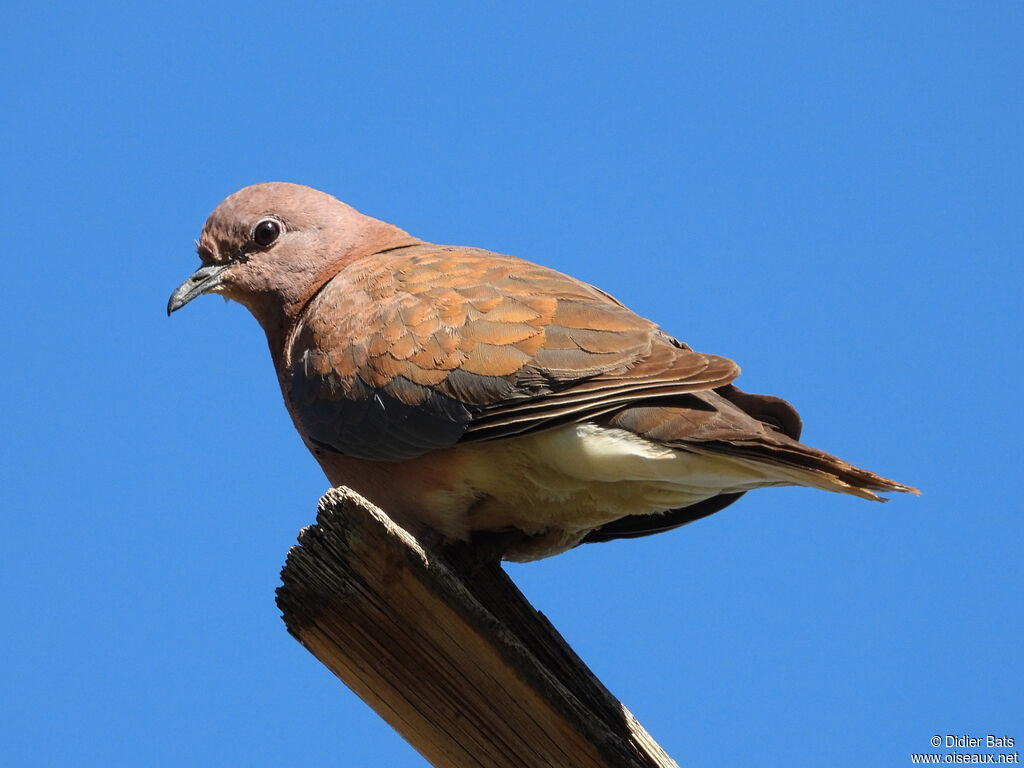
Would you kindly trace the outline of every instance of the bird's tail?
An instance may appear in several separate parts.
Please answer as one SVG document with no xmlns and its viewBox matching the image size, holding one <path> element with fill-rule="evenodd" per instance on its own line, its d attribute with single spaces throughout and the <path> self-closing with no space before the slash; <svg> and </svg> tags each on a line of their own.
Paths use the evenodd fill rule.
<svg viewBox="0 0 1024 768">
<path fill-rule="evenodd" d="M 884 477 L 849 463 L 835 456 L 803 444 L 782 434 L 777 434 L 766 440 L 762 437 L 758 440 L 715 441 L 687 444 L 687 450 L 706 455 L 727 456 L 763 475 L 770 484 L 791 484 L 851 495 L 875 501 L 888 501 L 878 493 L 893 492 L 920 494 L 918 489 Z"/>
</svg>

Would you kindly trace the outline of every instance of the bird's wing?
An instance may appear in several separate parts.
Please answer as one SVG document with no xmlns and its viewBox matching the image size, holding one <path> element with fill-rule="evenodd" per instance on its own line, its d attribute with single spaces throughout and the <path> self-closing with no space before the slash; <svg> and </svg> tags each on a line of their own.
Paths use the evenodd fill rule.
<svg viewBox="0 0 1024 768">
<path fill-rule="evenodd" d="M 739 374 L 738 366 L 726 358 L 694 352 L 600 290 L 558 272 L 522 260 L 476 249 L 422 245 L 381 253 L 348 265 L 315 296 L 300 320 L 289 351 L 292 408 L 304 434 L 314 444 L 360 458 L 401 460 L 459 442 L 517 435 L 615 412 L 632 403 L 668 402 L 685 394 L 725 386 Z"/>
</svg>

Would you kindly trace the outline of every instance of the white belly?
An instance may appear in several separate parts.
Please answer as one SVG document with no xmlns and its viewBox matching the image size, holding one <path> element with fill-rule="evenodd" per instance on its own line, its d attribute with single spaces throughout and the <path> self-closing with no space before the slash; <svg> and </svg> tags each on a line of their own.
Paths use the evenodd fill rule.
<svg viewBox="0 0 1024 768">
<path fill-rule="evenodd" d="M 435 515 L 445 520 L 449 535 L 466 536 L 470 530 L 498 530 L 515 528 L 539 538 L 525 551 L 513 554 L 524 559 L 547 556 L 574 546 L 588 531 L 627 515 L 658 513 L 687 506 L 722 493 L 744 491 L 759 487 L 790 484 L 771 467 L 744 460 L 672 449 L 639 437 L 627 431 L 585 423 L 569 425 L 532 436 L 460 446 L 463 474 L 458 486 L 439 492 L 427 501 Z"/>
</svg>

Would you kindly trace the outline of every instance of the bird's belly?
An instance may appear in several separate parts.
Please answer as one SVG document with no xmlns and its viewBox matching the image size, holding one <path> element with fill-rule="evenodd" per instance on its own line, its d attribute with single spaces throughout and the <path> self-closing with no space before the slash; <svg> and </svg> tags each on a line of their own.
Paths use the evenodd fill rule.
<svg viewBox="0 0 1024 768">
<path fill-rule="evenodd" d="M 346 459 L 338 456 L 318 457 L 333 485 L 349 485 L 382 507 L 386 513 L 406 524 L 423 524 L 453 539 L 466 539 L 474 531 L 520 530 L 533 540 L 513 556 L 517 559 L 531 559 L 555 554 L 576 545 L 589 531 L 625 516 L 659 513 L 690 505 L 716 495 L 783 483 L 771 475 L 770 467 L 749 461 L 670 448 L 619 429 L 611 429 L 582 422 L 523 437 L 458 445 L 397 464 Z"/>
<path fill-rule="evenodd" d="M 679 450 L 652 442 L 625 431 L 582 422 L 526 437 L 461 446 L 462 483 L 432 495 L 428 504 L 457 527 L 462 535 L 475 530 L 517 529 L 538 539 L 538 547 L 555 549 L 536 553 L 542 557 L 572 547 L 589 531 L 624 516 L 660 513 L 690 505 L 720 494 L 779 484 L 768 467 L 743 460 Z"/>
</svg>

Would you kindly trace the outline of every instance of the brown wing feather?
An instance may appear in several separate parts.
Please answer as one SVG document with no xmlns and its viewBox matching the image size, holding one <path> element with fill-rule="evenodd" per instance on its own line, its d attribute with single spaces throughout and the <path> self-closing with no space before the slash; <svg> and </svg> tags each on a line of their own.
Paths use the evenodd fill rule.
<svg viewBox="0 0 1024 768">
<path fill-rule="evenodd" d="M 558 272 L 516 258 L 470 248 L 418 245 L 378 254 L 347 266 L 314 298 L 299 324 L 290 351 L 295 410 L 315 441 L 350 454 L 373 442 L 373 457 L 408 458 L 408 446 L 442 447 L 459 439 L 474 440 L 521 434 L 567 421 L 588 419 L 637 401 L 666 398 L 728 384 L 740 371 L 733 361 L 692 351 L 600 290 Z M 431 418 L 398 410 L 392 419 L 388 398 L 423 409 Z M 355 420 L 366 427 L 353 430 L 352 404 L 382 413 Z M 331 424 L 331 402 L 342 404 L 349 414 L 345 424 Z M 382 430 L 381 424 L 400 447 L 389 452 L 382 435 L 368 435 L 368 429 Z"/>
</svg>

